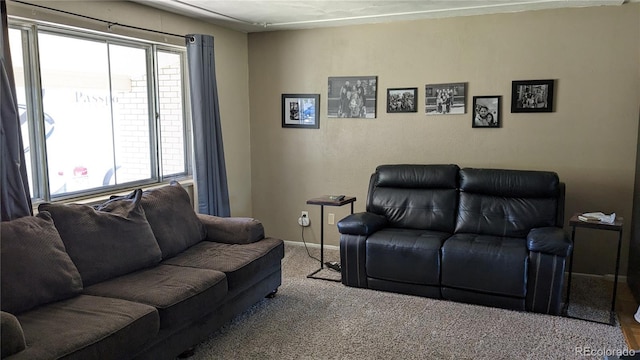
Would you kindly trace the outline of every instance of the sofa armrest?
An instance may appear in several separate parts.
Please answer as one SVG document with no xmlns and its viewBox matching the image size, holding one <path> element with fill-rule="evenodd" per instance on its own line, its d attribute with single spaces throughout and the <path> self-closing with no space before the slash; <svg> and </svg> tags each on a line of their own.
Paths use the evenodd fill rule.
<svg viewBox="0 0 640 360">
<path fill-rule="evenodd" d="M 383 228 L 387 225 L 387 220 L 384 216 L 367 212 L 360 213 L 352 214 L 339 221 L 337 225 L 338 229 L 341 234 L 358 235 L 363 235 L 367 236 Z"/>
<path fill-rule="evenodd" d="M 529 251 L 565 257 L 569 255 L 572 248 L 572 244 L 564 230 L 558 227 L 545 227 L 541 228 L 535 228 L 531 230 L 527 236 L 527 246 Z"/>
<path fill-rule="evenodd" d="M 17 318 L 13 315 L 2 310 L 0 313 L 0 332 L 1 358 L 3 358 L 18 353 L 26 348 L 26 342 L 22 328 Z"/>
<path fill-rule="evenodd" d="M 261 222 L 253 218 L 239 217 L 220 217 L 204 214 L 197 214 L 198 218 L 204 225 L 207 231 L 207 235 L 205 240 L 215 242 L 234 244 L 246 244 L 255 242 L 264 238 L 264 228 Z"/>
</svg>

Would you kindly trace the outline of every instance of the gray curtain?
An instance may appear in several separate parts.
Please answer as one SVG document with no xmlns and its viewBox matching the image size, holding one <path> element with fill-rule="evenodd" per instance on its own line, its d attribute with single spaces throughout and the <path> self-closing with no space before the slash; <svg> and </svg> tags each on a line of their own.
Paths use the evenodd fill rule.
<svg viewBox="0 0 640 360">
<path fill-rule="evenodd" d="M 194 153 L 195 161 L 194 168 L 197 189 L 198 213 L 227 217 L 230 216 L 229 198 L 220 119 L 215 69 L 214 48 L 214 40 L 212 36 L 206 35 L 186 35 L 186 41 L 191 100 L 192 124 L 194 139 Z"/>
<path fill-rule="evenodd" d="M 0 35 L 0 41 L 2 45 L 2 50 L 0 74 L 0 121 L 1 125 L 0 132 L 0 186 L 1 220 L 6 221 L 15 219 L 33 214 L 29 187 L 27 177 L 16 95 L 13 71 L 9 45 L 6 1 L 2 0 L 0 5 L 1 13 L 2 31 Z"/>
</svg>

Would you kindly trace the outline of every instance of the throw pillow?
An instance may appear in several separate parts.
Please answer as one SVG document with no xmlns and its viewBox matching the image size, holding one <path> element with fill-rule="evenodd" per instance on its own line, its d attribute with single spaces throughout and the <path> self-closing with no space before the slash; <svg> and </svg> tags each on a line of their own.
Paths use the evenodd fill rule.
<svg viewBox="0 0 640 360">
<path fill-rule="evenodd" d="M 77 266 L 85 286 L 87 286 L 157 264 L 161 259 L 161 252 L 156 241 L 141 204 L 142 190 L 136 190 L 131 199 L 121 199 L 117 201 L 110 201 L 95 208 L 88 205 L 78 204 L 58 204 L 44 203 L 39 206 L 39 211 L 49 211 L 71 258 Z"/>
<path fill-rule="evenodd" d="M 253 218 L 237 217 L 220 217 L 202 214 L 197 214 L 198 218 L 202 222 L 206 229 L 207 235 L 206 239 L 209 241 L 232 244 L 249 244 L 260 240 L 264 238 L 264 228 L 261 222 Z"/>
<path fill-rule="evenodd" d="M 48 212 L 42 212 L 34 216 L 29 216 L 6 222 L 2 222 L 0 226 L 0 235 L 1 309 L 12 314 L 18 314 L 40 305 L 72 297 L 81 292 L 83 288 L 81 277 L 75 265 L 71 260 Z"/>
<path fill-rule="evenodd" d="M 169 185 L 156 189 L 144 191 L 142 195 L 142 203 L 146 216 L 161 250 L 163 259 L 174 256 L 201 241 L 206 237 L 206 230 L 194 211 L 189 195 L 179 183 L 174 181 Z"/>
</svg>

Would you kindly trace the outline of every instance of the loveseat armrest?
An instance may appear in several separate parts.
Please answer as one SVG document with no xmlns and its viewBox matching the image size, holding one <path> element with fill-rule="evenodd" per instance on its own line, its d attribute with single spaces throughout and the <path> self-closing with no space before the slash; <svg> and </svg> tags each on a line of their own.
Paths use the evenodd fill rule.
<svg viewBox="0 0 640 360">
<path fill-rule="evenodd" d="M 197 214 L 198 218 L 204 225 L 207 231 L 207 235 L 205 240 L 215 242 L 234 244 L 246 244 L 253 243 L 264 238 L 264 228 L 261 222 L 253 218 L 239 217 L 220 217 L 204 214 Z"/>
<path fill-rule="evenodd" d="M 337 224 L 338 229 L 341 234 L 358 235 L 362 235 L 367 236 L 383 228 L 387 225 L 387 220 L 384 216 L 368 212 L 364 212 L 360 213 L 352 214 L 340 220 Z"/>
<path fill-rule="evenodd" d="M 22 328 L 17 318 L 13 315 L 7 312 L 1 311 L 0 314 L 0 332 L 1 358 L 3 358 L 18 353 L 26 348 L 26 342 Z"/>
<path fill-rule="evenodd" d="M 558 227 L 544 227 L 531 229 L 527 237 L 527 247 L 530 252 L 538 252 L 546 254 L 567 257 L 570 253 L 572 248 L 572 244 L 564 230 Z"/>
</svg>

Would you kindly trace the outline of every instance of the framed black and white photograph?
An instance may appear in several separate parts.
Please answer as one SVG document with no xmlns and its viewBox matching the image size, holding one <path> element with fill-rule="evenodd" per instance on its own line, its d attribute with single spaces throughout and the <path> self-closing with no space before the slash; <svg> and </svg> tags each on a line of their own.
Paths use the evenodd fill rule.
<svg viewBox="0 0 640 360">
<path fill-rule="evenodd" d="M 501 96 L 473 96 L 473 104 L 472 127 L 475 128 L 500 128 L 500 114 Z"/>
<path fill-rule="evenodd" d="M 521 80 L 512 82 L 511 112 L 514 113 L 541 112 L 553 112 L 554 80 Z"/>
<path fill-rule="evenodd" d="M 447 84 L 443 84 L 425 85 L 425 111 L 427 115 L 460 114 L 466 114 L 466 83 L 449 83 Z"/>
<path fill-rule="evenodd" d="M 416 101 L 417 97 L 417 88 L 391 88 L 387 89 L 387 113 L 396 113 L 417 112 L 417 105 Z"/>
<path fill-rule="evenodd" d="M 282 128 L 302 128 L 319 129 L 319 94 L 282 94 Z"/>
<path fill-rule="evenodd" d="M 344 77 L 329 77 L 328 82 L 328 98 L 327 102 L 329 118 L 376 118 L 377 80 L 377 76 L 346 76 Z"/>
</svg>

